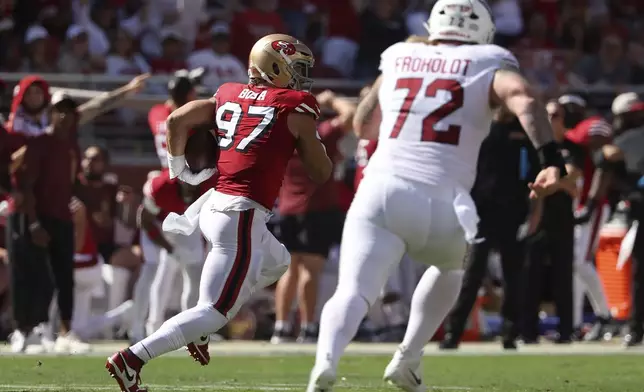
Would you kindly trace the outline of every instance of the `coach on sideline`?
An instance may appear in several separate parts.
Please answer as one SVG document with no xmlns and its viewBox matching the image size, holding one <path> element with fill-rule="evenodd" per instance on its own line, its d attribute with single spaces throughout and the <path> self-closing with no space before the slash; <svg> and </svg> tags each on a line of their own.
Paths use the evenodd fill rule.
<svg viewBox="0 0 644 392">
<path fill-rule="evenodd" d="M 517 118 L 502 112 L 498 111 L 490 133 L 481 146 L 478 159 L 476 180 L 471 193 L 480 218 L 478 229 L 479 242 L 470 246 L 465 260 L 466 268 L 462 287 L 456 304 L 446 319 L 445 328 L 446 334 L 440 349 L 456 349 L 461 338 L 466 323 L 486 274 L 490 252 L 494 249 L 500 251 L 504 283 L 504 298 L 501 312 L 503 319 L 502 335 L 504 349 L 516 349 L 515 340 L 518 333 L 520 284 L 522 261 L 524 257 L 522 242 L 517 237 L 517 232 L 528 214 L 529 204 L 529 192 L 528 183 L 535 178 L 540 166 L 536 151 L 521 126 Z"/>
</svg>

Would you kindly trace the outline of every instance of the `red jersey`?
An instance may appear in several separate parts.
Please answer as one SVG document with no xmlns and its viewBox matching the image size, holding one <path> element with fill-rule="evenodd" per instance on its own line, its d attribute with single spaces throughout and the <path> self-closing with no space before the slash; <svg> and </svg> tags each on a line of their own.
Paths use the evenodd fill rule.
<svg viewBox="0 0 644 392">
<path fill-rule="evenodd" d="M 93 234 L 92 227 L 89 220 L 85 226 L 84 242 L 81 252 L 76 252 L 74 255 L 75 268 L 87 268 L 98 264 L 98 248 L 95 240 Z"/>
<path fill-rule="evenodd" d="M 164 170 L 161 174 L 148 180 L 143 187 L 144 200 L 143 204 L 146 209 L 156 216 L 159 221 L 163 221 L 167 215 L 173 212 L 179 214 L 183 214 L 190 205 L 201 195 L 214 186 L 217 177 L 213 177 L 200 184 L 197 192 L 193 198 L 189 200 L 182 197 L 181 190 L 181 186 L 177 178 L 170 179 L 168 171 Z"/>
<path fill-rule="evenodd" d="M 602 118 L 598 116 L 593 116 L 582 121 L 572 129 L 566 132 L 565 138 L 578 145 L 583 146 L 586 151 L 586 158 L 583 170 L 583 180 L 582 189 L 578 200 L 579 206 L 584 206 L 588 197 L 595 169 L 592 159 L 592 152 L 589 145 L 591 136 L 597 136 L 612 137 L 612 127 Z"/>
<path fill-rule="evenodd" d="M 369 140 L 363 139 L 359 140 L 357 149 L 356 154 L 356 170 L 354 184 L 354 188 L 356 191 L 363 177 L 363 172 L 369 160 L 377 148 L 378 140 Z"/>
<path fill-rule="evenodd" d="M 252 200 L 271 210 L 278 195 L 287 165 L 295 149 L 296 140 L 288 127 L 287 120 L 290 113 L 311 114 L 315 119 L 319 118 L 320 110 L 316 98 L 308 92 L 279 88 L 233 83 L 226 83 L 220 87 L 215 96 L 217 105 L 216 120 L 220 142 L 221 152 L 217 167 L 219 172 L 216 188 L 218 192 L 235 196 L 242 196 Z"/>
<path fill-rule="evenodd" d="M 172 112 L 172 108 L 165 103 L 163 104 L 158 104 L 151 108 L 149 112 L 148 119 L 150 129 L 154 137 L 154 141 L 156 150 L 161 163 L 161 167 L 167 168 L 167 150 L 166 139 L 167 131 L 166 120 Z"/>
<path fill-rule="evenodd" d="M 301 214 L 312 211 L 325 211 L 337 209 L 339 205 L 337 181 L 332 177 L 322 185 L 316 184 L 310 179 L 302 161 L 296 153 L 288 163 L 280 192 L 278 205 L 280 214 L 285 215 Z M 338 148 L 338 143 L 344 135 L 344 129 L 336 119 L 330 119 L 320 123 L 318 127 L 318 133 L 326 149 L 328 155 L 334 164 L 343 159 Z"/>
</svg>

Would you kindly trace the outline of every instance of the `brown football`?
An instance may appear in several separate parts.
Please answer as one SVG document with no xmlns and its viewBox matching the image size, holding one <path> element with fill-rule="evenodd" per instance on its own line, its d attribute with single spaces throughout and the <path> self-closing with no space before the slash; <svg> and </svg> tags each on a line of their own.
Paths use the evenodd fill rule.
<svg viewBox="0 0 644 392">
<path fill-rule="evenodd" d="M 210 129 L 203 128 L 195 130 L 191 136 L 189 137 L 185 147 L 185 156 L 187 164 L 192 172 L 198 172 L 207 168 L 216 168 L 219 156 L 219 147 L 217 138 Z"/>
</svg>

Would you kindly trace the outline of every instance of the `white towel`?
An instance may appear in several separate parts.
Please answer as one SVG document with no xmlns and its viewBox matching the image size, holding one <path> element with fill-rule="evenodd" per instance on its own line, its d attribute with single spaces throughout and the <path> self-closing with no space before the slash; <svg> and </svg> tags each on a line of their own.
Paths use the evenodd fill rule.
<svg viewBox="0 0 644 392">
<path fill-rule="evenodd" d="M 181 215 L 174 213 L 170 213 L 165 219 L 162 225 L 163 231 L 170 233 L 182 234 L 183 235 L 188 236 L 192 234 L 199 224 L 199 214 L 203 206 L 215 191 L 214 189 L 211 189 L 206 192 L 198 199 L 190 205 L 183 215 Z"/>
<path fill-rule="evenodd" d="M 465 238 L 468 243 L 478 243 L 484 241 L 484 239 L 476 239 L 478 228 L 479 216 L 478 216 L 474 202 L 470 195 L 470 193 L 461 188 L 456 189 L 457 194 L 453 202 L 454 209 L 459 222 L 465 233 Z"/>
<path fill-rule="evenodd" d="M 621 270 L 629 259 L 632 253 L 639 224 L 639 221 L 634 221 L 631 226 L 621 243 L 620 250 L 616 267 L 617 270 Z"/>
</svg>

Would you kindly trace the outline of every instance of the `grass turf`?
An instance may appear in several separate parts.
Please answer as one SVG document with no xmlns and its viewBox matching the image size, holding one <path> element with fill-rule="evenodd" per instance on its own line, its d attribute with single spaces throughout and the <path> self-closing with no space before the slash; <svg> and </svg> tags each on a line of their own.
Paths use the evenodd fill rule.
<svg viewBox="0 0 644 392">
<path fill-rule="evenodd" d="M 644 364 L 640 357 L 613 355 L 602 356 L 467 356 L 429 357 L 424 359 L 425 381 L 437 391 L 451 391 L 458 390 L 510 392 L 529 391 L 642 392 Z M 304 391 L 313 358 L 309 356 L 251 356 L 245 357 L 215 357 L 209 366 L 202 368 L 188 358 L 170 357 L 155 360 L 145 367 L 142 374 L 144 384 L 149 386 L 150 392 L 159 391 Z M 0 391 L 119 391 L 118 387 L 103 368 L 105 360 L 97 357 L 30 357 L 0 357 Z M 396 391 L 381 381 L 382 372 L 390 357 L 380 356 L 347 356 L 342 360 L 336 391 Z"/>
</svg>

